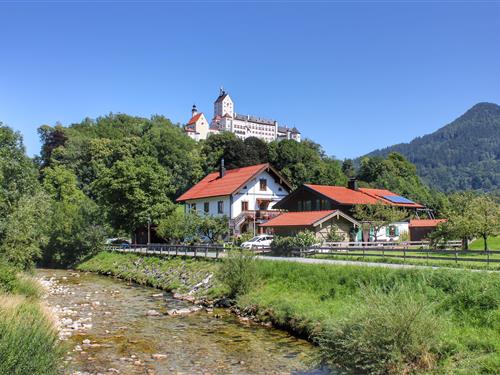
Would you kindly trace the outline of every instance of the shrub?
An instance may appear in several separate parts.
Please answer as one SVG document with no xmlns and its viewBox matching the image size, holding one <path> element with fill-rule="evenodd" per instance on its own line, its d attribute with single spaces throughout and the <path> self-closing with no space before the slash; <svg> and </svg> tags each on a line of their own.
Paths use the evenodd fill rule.
<svg viewBox="0 0 500 375">
<path fill-rule="evenodd" d="M 13 268 L 10 267 L 4 262 L 0 259 L 0 292 L 10 293 L 14 291 L 17 285 L 17 281 L 16 274 Z"/>
<path fill-rule="evenodd" d="M 406 374 L 419 370 L 430 369 L 436 364 L 441 329 L 443 324 L 434 311 L 434 306 L 421 294 L 406 287 L 396 287 L 387 292 L 378 289 L 370 288 L 362 293 L 362 302 L 358 301 L 347 309 L 345 317 L 338 321 L 328 324 L 323 333 L 319 336 L 318 341 L 323 355 L 327 361 L 352 372 L 370 374 Z"/>
<path fill-rule="evenodd" d="M 246 232 L 237 237 L 234 238 L 234 245 L 237 246 L 241 246 L 242 243 L 248 241 L 254 237 L 253 233 L 247 232 Z"/>
<path fill-rule="evenodd" d="M 343 242 L 345 239 L 345 237 L 344 233 L 342 233 L 337 225 L 333 224 L 330 229 L 327 235 L 327 241 L 330 242 Z"/>
<path fill-rule="evenodd" d="M 252 252 L 237 249 L 230 250 L 226 257 L 224 258 L 220 268 L 219 268 L 217 276 L 221 283 L 227 287 L 229 291 L 229 297 L 233 298 L 248 292 L 257 280 L 257 272 L 255 256 Z"/>
<path fill-rule="evenodd" d="M 306 248 L 313 245 L 318 242 L 314 234 L 310 231 L 306 230 L 307 231 L 300 232 L 295 236 L 279 236 L 275 237 L 271 244 L 271 248 L 274 254 L 282 256 L 290 256 L 295 249 L 295 251 Z"/>
</svg>

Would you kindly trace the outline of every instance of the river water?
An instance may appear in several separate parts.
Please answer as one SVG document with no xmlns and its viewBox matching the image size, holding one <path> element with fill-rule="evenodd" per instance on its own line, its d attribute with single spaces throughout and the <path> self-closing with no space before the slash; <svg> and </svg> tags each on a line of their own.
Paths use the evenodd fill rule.
<svg viewBox="0 0 500 375">
<path fill-rule="evenodd" d="M 60 270 L 38 270 L 38 276 L 45 280 L 51 280 L 46 301 L 62 321 L 61 334 L 66 336 L 67 349 L 66 364 L 62 374 L 206 374 L 327 374 L 326 369 L 319 369 L 317 365 L 317 348 L 306 341 L 293 337 L 285 332 L 251 323 L 243 323 L 235 316 L 222 309 L 216 309 L 211 312 L 202 311 L 185 316 L 169 316 L 164 314 L 168 309 L 188 307 L 190 303 L 173 299 L 171 295 L 154 289 L 124 282 L 110 277 Z M 153 310 L 160 314 L 151 316 Z"/>
</svg>

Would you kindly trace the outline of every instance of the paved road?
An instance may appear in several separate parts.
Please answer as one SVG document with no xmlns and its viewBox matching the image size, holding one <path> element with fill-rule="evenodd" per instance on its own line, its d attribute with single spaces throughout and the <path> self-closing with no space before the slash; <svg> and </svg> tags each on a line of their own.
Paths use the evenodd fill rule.
<svg viewBox="0 0 500 375">
<path fill-rule="evenodd" d="M 401 269 L 438 269 L 469 270 L 468 269 L 434 266 L 428 266 L 405 264 L 383 263 L 342 260 L 322 259 L 298 257 L 285 257 L 265 256 L 259 255 L 255 258 L 264 260 L 292 262 L 308 264 L 320 264 L 343 265 L 374 267 Z M 174 251 L 172 252 L 151 250 L 146 251 L 144 247 L 143 249 L 135 249 L 131 250 L 123 249 L 117 251 L 145 254 L 176 255 Z M 215 252 L 207 252 L 206 257 L 210 258 L 224 257 L 227 254 L 223 252 L 218 253 L 218 257 Z M 179 251 L 177 255 L 195 257 L 194 252 L 189 252 Z M 199 251 L 196 256 L 199 257 L 205 257 L 205 251 Z M 470 270 L 472 271 L 484 271 L 482 270 Z M 497 272 L 495 271 L 489 271 L 483 270 L 487 272 Z"/>
</svg>

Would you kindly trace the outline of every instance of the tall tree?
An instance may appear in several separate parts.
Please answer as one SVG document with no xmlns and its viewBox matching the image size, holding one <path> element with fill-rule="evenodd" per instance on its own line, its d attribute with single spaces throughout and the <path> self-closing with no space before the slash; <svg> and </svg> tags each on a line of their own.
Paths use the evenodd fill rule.
<svg viewBox="0 0 500 375">
<path fill-rule="evenodd" d="M 404 219 L 408 216 L 408 213 L 403 210 L 397 208 L 386 204 L 378 203 L 373 205 L 359 205 L 355 206 L 354 215 L 357 219 L 363 222 L 367 222 L 373 230 L 374 240 L 377 241 L 379 230 L 392 223 L 400 221 Z"/>
<path fill-rule="evenodd" d="M 78 188 L 76 175 L 70 169 L 59 166 L 53 166 L 43 169 L 43 187 L 50 197 L 51 213 L 45 218 L 48 225 L 48 241 L 43 247 L 43 262 L 47 265 L 69 265 L 82 258 L 100 250 L 108 230 L 101 212 L 95 202 L 89 198 Z"/>
<path fill-rule="evenodd" d="M 151 157 L 136 157 L 118 161 L 109 169 L 105 170 L 93 185 L 93 189 L 96 193 L 101 206 L 107 210 L 110 222 L 115 229 L 121 229 L 130 232 L 146 224 L 150 218 L 153 223 L 157 223 L 162 219 L 168 216 L 173 210 L 174 206 L 169 197 L 173 192 L 172 176 L 167 169 L 160 165 L 156 159 Z"/>
</svg>

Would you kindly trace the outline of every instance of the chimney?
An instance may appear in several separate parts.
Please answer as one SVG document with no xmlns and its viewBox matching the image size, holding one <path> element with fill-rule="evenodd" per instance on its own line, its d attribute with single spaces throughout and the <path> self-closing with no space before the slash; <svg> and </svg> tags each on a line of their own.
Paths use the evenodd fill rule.
<svg viewBox="0 0 500 375">
<path fill-rule="evenodd" d="M 225 171 L 224 162 L 224 158 L 222 158 L 220 162 L 219 173 L 219 178 L 220 178 L 224 177 L 225 173 L 226 169 Z"/>
<path fill-rule="evenodd" d="M 348 185 L 347 187 L 352 190 L 358 190 L 357 179 L 355 178 L 350 178 L 348 181 Z"/>
<path fill-rule="evenodd" d="M 194 117 L 197 113 L 197 109 L 196 105 L 193 105 L 192 108 L 192 117 Z"/>
</svg>

